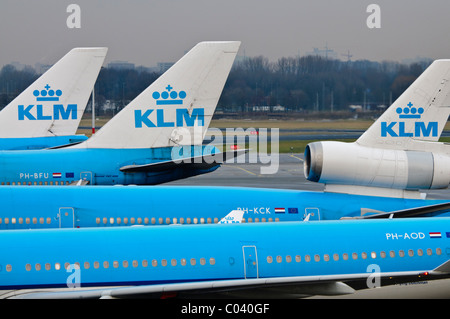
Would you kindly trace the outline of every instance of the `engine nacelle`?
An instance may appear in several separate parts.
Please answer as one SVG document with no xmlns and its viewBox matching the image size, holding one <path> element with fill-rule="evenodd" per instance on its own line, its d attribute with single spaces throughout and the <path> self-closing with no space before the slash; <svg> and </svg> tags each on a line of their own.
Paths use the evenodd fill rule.
<svg viewBox="0 0 450 319">
<path fill-rule="evenodd" d="M 304 173 L 306 178 L 311 181 L 329 184 L 354 185 L 372 187 L 393 188 L 406 190 L 447 188 L 450 182 L 450 157 L 430 152 L 397 150 L 365 147 L 355 143 L 348 143 L 327 141 L 325 142 L 316 142 L 308 144 L 305 151 Z"/>
</svg>

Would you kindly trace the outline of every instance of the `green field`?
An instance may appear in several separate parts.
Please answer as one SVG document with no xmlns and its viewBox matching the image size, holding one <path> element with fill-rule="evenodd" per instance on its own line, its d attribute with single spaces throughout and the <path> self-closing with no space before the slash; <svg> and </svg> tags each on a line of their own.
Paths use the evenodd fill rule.
<svg viewBox="0 0 450 319">
<path fill-rule="evenodd" d="M 230 128 L 242 128 L 245 130 L 249 128 L 268 128 L 279 128 L 280 130 L 299 129 L 315 129 L 319 130 L 328 129 L 335 129 L 366 130 L 374 122 L 369 120 L 328 120 L 316 121 L 294 120 L 258 120 L 254 121 L 249 119 L 235 120 L 222 119 L 220 120 L 213 120 L 209 128 L 217 128 L 221 129 Z M 279 143 L 279 153 L 303 153 L 307 144 L 317 140 L 281 140 Z M 85 126 L 89 127 L 91 124 L 90 114 L 84 116 L 79 126 Z M 97 127 L 104 125 L 110 119 L 106 118 L 99 118 L 96 122 Z M 91 129 L 79 129 L 77 133 L 91 136 Z M 313 131 L 307 133 L 291 132 L 280 132 L 280 135 L 298 134 L 311 134 Z M 445 137 L 440 139 L 441 142 L 450 142 L 450 137 Z M 332 139 L 345 142 L 353 142 L 353 139 Z M 444 130 L 450 130 L 450 125 L 448 122 Z M 271 153 L 270 142 L 267 150 Z"/>
</svg>

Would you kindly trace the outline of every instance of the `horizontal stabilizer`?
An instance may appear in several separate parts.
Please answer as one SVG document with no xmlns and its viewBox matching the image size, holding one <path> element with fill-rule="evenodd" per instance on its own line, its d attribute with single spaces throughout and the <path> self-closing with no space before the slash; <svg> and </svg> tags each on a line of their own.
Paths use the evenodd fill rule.
<svg viewBox="0 0 450 319">
<path fill-rule="evenodd" d="M 434 274 L 438 274 L 443 273 L 441 274 L 446 274 L 450 273 L 450 259 L 443 264 L 434 269 L 433 269 L 432 273 Z"/>
<path fill-rule="evenodd" d="M 182 158 L 174 160 L 165 161 L 140 165 L 129 165 L 121 167 L 120 171 L 129 173 L 136 172 L 157 172 L 169 170 L 176 168 L 186 168 L 188 167 L 194 169 L 208 169 L 219 165 L 230 159 L 246 153 L 249 150 L 236 150 L 234 151 L 230 151 L 219 153 Z"/>
<path fill-rule="evenodd" d="M 449 203 L 445 203 L 425 206 L 402 210 L 392 212 L 382 213 L 373 215 L 358 217 L 356 218 L 361 219 L 371 219 L 392 218 L 401 218 L 416 217 L 420 217 L 426 214 L 435 213 L 442 213 L 446 212 L 450 210 L 450 201 Z"/>
</svg>

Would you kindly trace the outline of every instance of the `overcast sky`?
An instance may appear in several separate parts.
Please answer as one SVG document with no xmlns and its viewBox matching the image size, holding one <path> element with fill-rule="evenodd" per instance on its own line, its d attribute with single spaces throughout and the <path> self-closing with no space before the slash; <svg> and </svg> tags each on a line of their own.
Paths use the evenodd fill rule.
<svg viewBox="0 0 450 319">
<path fill-rule="evenodd" d="M 153 66 L 162 61 L 175 61 L 198 42 L 206 40 L 242 40 L 240 55 L 253 56 L 263 55 L 273 61 L 284 56 L 303 55 L 315 47 L 322 49 L 327 45 L 341 55 L 350 51 L 354 59 L 385 60 L 402 60 L 419 56 L 433 58 L 450 58 L 450 0 L 375 0 L 371 1 L 353 0 L 157 0 L 0 0 L 0 67 L 13 61 L 33 65 L 37 62 L 52 64 L 72 48 L 82 46 L 108 46 L 109 51 L 106 63 L 116 60 L 125 60 L 139 65 Z M 66 10 L 70 3 L 78 4 L 81 9 L 81 29 L 69 29 L 65 23 L 69 15 Z M 366 10 L 370 3 L 378 4 L 381 9 L 381 29 L 368 29 L 366 22 L 369 15 Z"/>
</svg>

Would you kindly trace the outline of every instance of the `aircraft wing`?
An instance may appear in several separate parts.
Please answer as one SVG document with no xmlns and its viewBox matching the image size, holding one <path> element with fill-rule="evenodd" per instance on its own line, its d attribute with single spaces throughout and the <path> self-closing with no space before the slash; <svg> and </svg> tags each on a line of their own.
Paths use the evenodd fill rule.
<svg viewBox="0 0 450 319">
<path fill-rule="evenodd" d="M 356 289 L 362 289 L 367 288 L 367 282 L 374 274 L 373 272 L 351 274 L 316 276 L 277 277 L 194 282 L 120 287 L 110 287 L 99 289 L 75 288 L 45 292 L 41 290 L 34 292 L 27 290 L 22 293 L 15 291 L 11 298 L 30 299 L 52 299 L 107 298 L 121 298 L 143 296 L 151 298 L 159 298 L 163 296 L 210 296 L 214 294 L 226 293 L 229 297 L 233 296 L 242 297 L 255 297 L 255 293 L 260 297 L 269 297 L 295 298 L 313 295 L 341 295 L 354 293 Z M 383 286 L 397 283 L 402 280 L 408 282 L 439 279 L 450 274 L 450 260 L 432 270 L 379 273 Z M 350 284 L 358 288 L 353 289 Z"/>
<path fill-rule="evenodd" d="M 176 168 L 185 167 L 193 168 L 198 169 L 208 169 L 216 166 L 221 164 L 227 160 L 234 158 L 240 155 L 244 154 L 249 151 L 244 149 L 245 150 L 236 150 L 213 154 L 190 157 L 182 158 L 174 160 L 164 161 L 159 162 L 140 165 L 127 165 L 120 168 L 120 171 L 125 172 L 155 172 L 164 171 Z"/>
<path fill-rule="evenodd" d="M 367 216 L 357 217 L 359 219 L 372 219 L 393 218 L 400 218 L 417 217 L 421 217 L 426 214 L 435 213 L 442 213 L 450 211 L 450 202 L 447 203 L 443 203 L 414 208 L 396 211 L 376 214 Z"/>
</svg>

